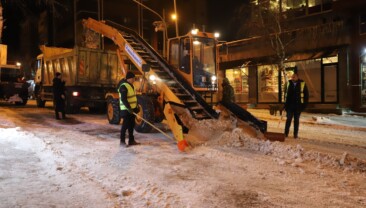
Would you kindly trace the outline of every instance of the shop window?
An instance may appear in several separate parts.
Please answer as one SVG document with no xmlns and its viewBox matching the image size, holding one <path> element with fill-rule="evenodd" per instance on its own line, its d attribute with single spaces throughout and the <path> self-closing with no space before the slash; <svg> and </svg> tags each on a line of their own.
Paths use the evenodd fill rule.
<svg viewBox="0 0 366 208">
<path fill-rule="evenodd" d="M 337 65 L 326 65 L 328 66 L 324 66 L 324 102 L 335 102 L 338 100 L 337 97 Z"/>
<path fill-rule="evenodd" d="M 248 84 L 248 68 L 246 67 L 243 68 L 231 69 L 226 70 L 226 74 L 224 75 L 227 77 L 234 89 L 235 97 L 236 102 L 248 102 L 249 85 Z"/>
<path fill-rule="evenodd" d="M 311 60 L 296 62 L 296 66 L 298 71 L 299 77 L 301 79 L 305 81 L 309 91 L 309 102 L 321 102 L 321 59 L 317 59 L 315 60 Z"/>
<path fill-rule="evenodd" d="M 258 101 L 261 102 L 278 102 L 278 88 L 279 90 L 278 81 L 278 67 L 275 65 L 264 65 L 262 66 L 258 66 Z"/>
<path fill-rule="evenodd" d="M 327 57 L 323 58 L 322 63 L 325 64 L 338 63 L 338 56 L 333 56 L 335 57 Z"/>
<path fill-rule="evenodd" d="M 362 106 L 366 106 L 366 53 L 365 55 L 361 56 L 361 104 Z"/>
<path fill-rule="evenodd" d="M 304 7 L 306 4 L 306 0 L 285 0 L 283 4 L 285 4 L 287 9 L 294 9 Z"/>
</svg>

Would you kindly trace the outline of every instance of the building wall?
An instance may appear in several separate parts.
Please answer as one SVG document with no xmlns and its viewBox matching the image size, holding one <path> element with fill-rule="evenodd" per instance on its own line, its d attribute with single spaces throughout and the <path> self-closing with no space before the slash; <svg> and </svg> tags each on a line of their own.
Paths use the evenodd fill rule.
<svg viewBox="0 0 366 208">
<path fill-rule="evenodd" d="M 326 74 L 329 68 L 327 64 L 322 64 L 320 70 L 321 70 L 322 102 L 314 102 L 310 104 L 310 108 L 319 109 L 325 108 L 335 110 L 339 108 L 363 111 L 363 107 L 366 107 L 361 105 L 360 68 L 360 54 L 362 50 L 362 46 L 366 46 L 365 35 L 359 35 L 358 29 L 359 25 L 359 14 L 366 10 L 366 2 L 359 1 L 355 9 L 345 0 L 336 1 L 337 6 L 337 10 L 331 10 L 321 13 L 298 16 L 287 22 L 287 33 L 283 34 L 283 40 L 294 38 L 291 43 L 287 48 L 286 53 L 288 58 L 287 62 L 293 62 L 319 59 L 320 58 L 338 55 L 338 61 L 337 66 L 338 72 L 337 76 Z M 261 66 L 275 63 L 273 60 L 275 53 L 270 47 L 269 39 L 262 37 L 254 37 L 226 43 L 220 53 L 220 68 L 224 70 L 239 66 L 250 61 L 250 73 L 257 73 Z M 326 102 L 324 96 L 324 89 L 328 86 L 329 82 L 328 77 L 332 77 L 332 81 L 337 84 L 337 96 L 338 98 L 336 102 Z M 249 103 L 254 103 L 260 106 L 266 106 L 267 102 L 260 102 L 258 91 L 259 78 L 256 76 L 257 83 L 250 82 Z M 340 3 L 348 5 L 346 11 L 341 8 Z M 257 97 L 255 99 L 254 93 Z"/>
</svg>

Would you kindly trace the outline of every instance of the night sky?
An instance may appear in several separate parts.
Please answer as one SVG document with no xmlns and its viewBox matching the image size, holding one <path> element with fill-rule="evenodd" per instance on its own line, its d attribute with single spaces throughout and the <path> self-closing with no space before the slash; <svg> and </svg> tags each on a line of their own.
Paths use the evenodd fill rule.
<svg viewBox="0 0 366 208">
<path fill-rule="evenodd" d="M 20 47 L 20 33 L 21 35 L 20 23 L 29 17 L 38 15 L 45 7 L 46 6 L 38 3 L 43 1 L 31 0 L 33 1 L 15 0 L 1 0 L 3 8 L 3 18 L 5 19 L 2 39 L 2 43 L 8 45 L 8 61 L 18 61 L 23 55 L 21 51 L 19 51 Z M 222 38 L 226 40 L 234 40 L 236 35 L 234 30 L 238 27 L 232 19 L 236 9 L 242 4 L 247 2 L 250 0 L 229 0 L 225 1 L 221 0 L 208 0 L 208 6 L 207 10 L 208 20 L 208 28 L 217 30 L 222 33 Z M 181 0 L 176 0 L 178 7 Z"/>
</svg>

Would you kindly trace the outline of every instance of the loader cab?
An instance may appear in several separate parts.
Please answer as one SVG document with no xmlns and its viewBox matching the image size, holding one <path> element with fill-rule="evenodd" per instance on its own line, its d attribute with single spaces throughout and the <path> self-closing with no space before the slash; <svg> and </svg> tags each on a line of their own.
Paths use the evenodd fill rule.
<svg viewBox="0 0 366 208">
<path fill-rule="evenodd" d="M 196 91 L 206 91 L 213 88 L 217 89 L 217 82 L 216 78 L 217 66 L 217 54 L 218 56 L 217 47 L 217 42 L 212 33 L 199 32 L 197 31 L 195 32 L 191 32 L 186 35 L 170 39 L 168 43 L 168 60 L 170 64 L 174 66 L 177 71 L 189 82 Z"/>
</svg>

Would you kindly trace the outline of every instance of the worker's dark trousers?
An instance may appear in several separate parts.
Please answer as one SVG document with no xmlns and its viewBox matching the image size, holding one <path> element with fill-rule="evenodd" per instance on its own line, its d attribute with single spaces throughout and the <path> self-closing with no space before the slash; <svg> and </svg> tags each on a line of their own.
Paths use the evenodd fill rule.
<svg viewBox="0 0 366 208">
<path fill-rule="evenodd" d="M 289 109 L 285 112 L 287 112 L 287 117 L 285 129 L 285 135 L 288 135 L 289 133 L 290 125 L 291 127 L 292 118 L 294 118 L 294 137 L 296 138 L 298 137 L 299 121 L 300 116 L 301 112 L 301 111 L 290 109 Z"/>
<path fill-rule="evenodd" d="M 128 130 L 129 139 L 129 143 L 133 142 L 134 141 L 133 130 L 134 132 L 135 120 L 135 115 L 133 114 L 127 113 L 127 114 L 123 116 L 123 124 L 122 124 L 120 136 L 121 142 L 125 143 L 125 138 L 126 130 Z"/>
<path fill-rule="evenodd" d="M 54 100 L 55 110 L 55 115 L 56 119 L 60 119 L 59 114 L 60 111 L 62 115 L 62 119 L 65 119 L 65 103 L 63 99 L 61 98 L 57 99 Z"/>
</svg>

